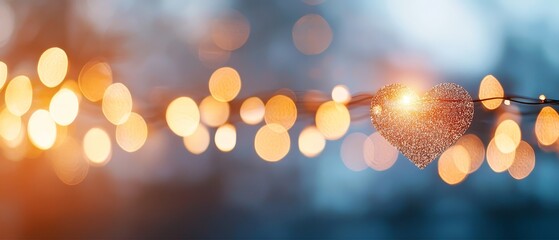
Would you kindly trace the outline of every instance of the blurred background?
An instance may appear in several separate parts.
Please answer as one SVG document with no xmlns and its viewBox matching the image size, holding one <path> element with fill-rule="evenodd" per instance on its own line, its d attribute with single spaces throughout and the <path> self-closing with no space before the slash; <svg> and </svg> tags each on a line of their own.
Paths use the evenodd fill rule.
<svg viewBox="0 0 559 240">
<path fill-rule="evenodd" d="M 550 98 L 559 98 L 559 18 L 557 1 L 502 0 L 498 1 L 392 0 L 388 1 L 294 0 L 285 1 L 195 0 L 133 1 L 129 0 L 31 1 L 0 0 L 0 58 L 8 67 L 8 80 L 22 74 L 28 76 L 33 86 L 33 109 L 42 108 L 53 91 L 41 86 L 36 64 L 44 51 L 54 46 L 63 49 L 68 59 L 67 83 L 72 87 L 92 65 L 109 68 L 111 81 L 125 84 L 132 96 L 135 111 L 146 119 L 148 134 L 141 148 L 130 153 L 115 141 L 115 127 L 103 117 L 100 104 L 81 100 L 80 113 L 75 123 L 62 130 L 68 135 L 65 147 L 41 151 L 31 144 L 3 144 L 0 162 L 0 237 L 5 238 L 415 238 L 549 238 L 558 238 L 559 210 L 557 146 L 543 146 L 534 133 L 536 116 L 541 107 L 503 106 L 491 112 L 478 105 L 469 134 L 482 142 L 482 155 L 503 115 L 515 120 L 522 130 L 522 137 L 535 151 L 535 168 L 516 174 L 506 170 L 497 172 L 485 162 L 471 174 L 446 175 L 437 161 L 421 171 L 403 156 L 374 165 L 362 154 L 364 141 L 373 141 L 382 157 L 391 158 L 397 153 L 387 145 L 384 149 L 369 120 L 367 103 L 351 110 L 351 124 L 338 140 L 328 141 L 317 153 L 300 146 L 302 130 L 313 124 L 313 118 L 304 115 L 308 98 L 330 100 L 333 87 L 341 85 L 341 92 L 372 94 L 385 84 L 402 83 L 424 91 L 441 82 L 455 82 L 465 87 L 477 99 L 481 80 L 490 73 L 499 80 L 506 94 L 534 97 L 544 94 Z M 174 97 L 188 96 L 198 104 L 209 95 L 208 82 L 217 69 L 226 66 L 236 70 L 242 81 L 242 87 L 232 106 L 228 122 L 235 126 L 233 149 L 227 152 L 214 143 L 215 127 L 202 117 L 209 133 L 190 141 L 207 143 L 197 155 L 165 124 L 165 109 Z M 255 151 L 255 135 L 263 124 L 247 125 L 238 116 L 241 100 L 257 95 L 264 103 L 279 92 L 296 100 L 300 118 L 289 131 L 288 148 Z M 110 136 L 108 158 L 99 166 L 78 161 L 68 168 L 67 160 L 82 159 L 82 139 L 91 127 L 98 127 Z M 277 162 L 262 161 L 276 156 L 277 151 L 285 151 Z"/>
</svg>

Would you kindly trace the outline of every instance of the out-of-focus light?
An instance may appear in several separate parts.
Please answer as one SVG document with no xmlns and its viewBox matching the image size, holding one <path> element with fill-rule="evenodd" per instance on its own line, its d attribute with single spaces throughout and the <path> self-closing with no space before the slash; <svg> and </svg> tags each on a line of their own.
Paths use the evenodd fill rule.
<svg viewBox="0 0 559 240">
<path fill-rule="evenodd" d="M 1 90 L 4 86 L 7 80 L 8 73 L 8 69 L 6 64 L 4 62 L 0 61 L 0 88 Z"/>
<path fill-rule="evenodd" d="M 65 80 L 62 84 L 61 89 L 67 89 L 71 91 L 77 96 L 79 104 L 82 100 L 82 94 L 78 84 L 77 81 L 69 79 L 67 80 Z"/>
<path fill-rule="evenodd" d="M 549 146 L 556 142 L 559 137 L 559 115 L 556 110 L 551 107 L 547 106 L 540 111 L 537 117 L 535 125 L 535 134 L 539 143 L 545 146 Z"/>
<path fill-rule="evenodd" d="M 190 152 L 197 155 L 201 154 L 206 151 L 210 143 L 210 135 L 207 128 L 202 124 L 199 124 L 197 128 L 194 132 L 194 133 L 188 136 L 183 137 L 183 143 L 186 149 Z"/>
<path fill-rule="evenodd" d="M 82 93 L 89 101 L 96 102 L 102 99 L 104 95 L 106 88 L 112 84 L 113 80 L 112 75 L 112 71 L 109 65 L 104 62 L 99 62 L 93 61 L 86 64 L 82 69 L 79 75 L 78 82 L 80 89 Z"/>
<path fill-rule="evenodd" d="M 266 161 L 271 162 L 276 162 L 284 158 L 288 153 L 290 149 L 290 137 L 288 131 L 282 126 L 278 124 L 269 124 L 261 127 L 256 134 L 254 144 L 255 150 L 259 157 Z"/>
<path fill-rule="evenodd" d="M 0 112 L 0 136 L 5 140 L 9 142 L 16 140 L 16 139 L 20 134 L 22 128 L 22 124 L 21 117 L 14 115 L 11 113 L 5 108 Z"/>
<path fill-rule="evenodd" d="M 79 101 L 78 97 L 74 92 L 70 90 L 65 88 L 61 88 L 52 98 L 49 107 L 49 111 L 53 120 L 58 124 L 62 126 L 66 126 L 71 124 L 76 118 L 78 114 L 79 110 Z"/>
<path fill-rule="evenodd" d="M 251 125 L 255 125 L 259 123 L 263 120 L 265 112 L 265 106 L 263 102 L 260 98 L 256 97 L 250 97 L 243 102 L 240 109 L 240 116 L 243 121 L 247 124 Z"/>
<path fill-rule="evenodd" d="M 521 130 L 518 124 L 512 120 L 503 120 L 498 126 L 495 132 L 495 143 L 499 150 L 503 153 L 510 153 L 516 150 L 516 146 L 517 147 L 521 140 Z"/>
<path fill-rule="evenodd" d="M 216 147 L 221 151 L 224 152 L 229 152 L 234 149 L 234 148 L 236 144 L 236 129 L 233 125 L 228 123 L 228 124 L 223 125 L 218 128 L 215 133 L 215 139 L 214 137 Z"/>
<path fill-rule="evenodd" d="M 217 127 L 222 125 L 227 122 L 230 112 L 230 108 L 228 102 L 223 102 L 216 100 L 213 96 L 208 96 L 203 99 L 199 106 L 201 121 L 207 125 L 211 127 Z"/>
<path fill-rule="evenodd" d="M 328 140 L 336 140 L 342 137 L 347 131 L 349 127 L 351 121 L 349 112 L 345 105 L 337 103 L 333 101 L 329 101 L 322 104 L 317 111 L 315 120 L 317 127 Z"/>
<path fill-rule="evenodd" d="M 53 148 L 48 152 L 48 156 L 51 160 L 54 171 L 59 179 L 64 183 L 68 185 L 76 185 L 82 182 L 86 177 L 88 173 L 89 169 L 89 165 L 87 161 L 84 157 L 79 143 L 75 139 L 71 138 L 67 138 L 62 144 Z"/>
<path fill-rule="evenodd" d="M 179 97 L 171 102 L 168 106 L 166 112 L 166 120 L 169 127 L 175 134 L 182 137 L 187 136 L 193 133 L 197 128 L 200 123 L 200 113 L 198 107 L 195 102 L 191 98 L 185 97 Z"/>
<path fill-rule="evenodd" d="M 267 124 L 271 124 L 275 123 L 280 125 L 284 128 L 288 130 L 293 126 L 297 118 L 297 108 L 293 100 L 287 96 L 281 95 L 275 95 L 266 102 L 265 108 L 265 112 L 264 119 Z"/>
<path fill-rule="evenodd" d="M 345 137 L 342 143 L 340 152 L 341 158 L 345 166 L 349 169 L 353 171 L 361 171 L 366 170 L 368 166 L 365 160 L 363 146 L 364 148 L 364 143 L 368 137 L 368 136 L 362 133 L 352 133 Z"/>
<path fill-rule="evenodd" d="M 52 118 L 47 110 L 39 109 L 34 112 L 29 119 L 28 124 L 28 135 L 33 145 L 40 149 L 45 150 L 51 148 L 54 144 L 56 140 L 57 133 L 57 129 L 56 124 Z"/>
<path fill-rule="evenodd" d="M 524 179 L 531 173 L 535 166 L 535 153 L 532 147 L 526 142 L 522 141 L 516 150 L 515 159 L 512 165 L 508 169 L 510 175 L 514 178 L 518 180 Z"/>
<path fill-rule="evenodd" d="M 63 81 L 66 76 L 68 69 L 68 58 L 64 50 L 54 47 L 46 50 L 41 56 L 38 62 L 37 69 L 40 80 L 44 85 L 50 88 L 56 87 Z"/>
<path fill-rule="evenodd" d="M 292 30 L 292 35 L 293 41 L 297 49 L 301 52 L 306 55 L 316 55 L 321 53 L 325 51 L 329 46 L 332 41 L 333 35 L 332 31 L 328 23 L 322 16 L 315 14 L 309 14 L 300 18 L 295 24 Z"/>
<path fill-rule="evenodd" d="M 5 45 L 10 39 L 12 35 L 15 25 L 15 18 L 14 13 L 8 2 L 4 1 L 0 1 L 0 47 Z"/>
<path fill-rule="evenodd" d="M 217 100 L 223 102 L 228 102 L 232 100 L 237 96 L 240 91 L 242 85 L 240 76 L 236 70 L 230 67 L 223 67 L 216 70 L 211 76 L 209 80 L 209 90 L 212 96 Z"/>
<path fill-rule="evenodd" d="M 143 117 L 136 113 L 132 112 L 129 117 L 127 121 L 121 124 L 116 126 L 116 142 L 124 151 L 129 152 L 134 152 L 140 149 L 145 143 L 147 139 L 148 135 L 148 128 L 146 123 Z"/>
<path fill-rule="evenodd" d="M 450 185 L 454 185 L 459 183 L 463 181 L 467 177 L 467 173 L 469 170 L 463 171 L 466 169 L 460 169 L 456 163 L 460 163 L 461 167 L 469 166 L 471 164 L 467 162 L 468 157 L 469 158 L 467 150 L 461 146 L 452 146 L 442 153 L 439 159 L 438 164 L 438 169 L 439 175 L 443 181 Z"/>
<path fill-rule="evenodd" d="M 470 164 L 468 173 L 472 173 L 476 171 L 482 164 L 485 158 L 485 148 L 483 143 L 480 138 L 473 134 L 468 134 L 463 136 L 457 141 L 455 145 L 460 145 L 466 149 L 470 158 Z"/>
<path fill-rule="evenodd" d="M 542 94 L 542 95 L 539 96 L 539 100 L 541 101 L 545 101 L 546 100 L 546 96 Z"/>
<path fill-rule="evenodd" d="M 128 120 L 132 110 L 132 105 L 133 105 L 131 93 L 125 85 L 121 83 L 114 83 L 108 87 L 105 91 L 103 98 L 102 105 L 102 109 L 103 113 L 108 120 L 113 124 L 118 125 L 123 123 Z"/>
<path fill-rule="evenodd" d="M 30 108 L 33 98 L 33 91 L 31 83 L 29 78 L 25 76 L 17 76 L 9 82 L 6 88 L 5 95 L 5 103 L 8 110 L 13 114 L 17 116 L 21 116 L 25 114 Z"/>
<path fill-rule="evenodd" d="M 377 171 L 383 171 L 388 169 L 392 167 L 396 161 L 398 156 L 398 150 L 389 143 L 377 132 L 375 132 L 368 137 L 363 144 L 363 154 L 366 162 L 369 167 Z"/>
<path fill-rule="evenodd" d="M 320 131 L 314 126 L 308 126 L 302 130 L 299 136 L 298 141 L 298 146 L 301 153 L 305 156 L 310 158 L 318 156 L 324 149 L 326 144 L 326 140 Z"/>
<path fill-rule="evenodd" d="M 332 91 L 332 98 L 335 102 L 344 104 L 349 102 L 351 99 L 351 95 L 347 87 L 343 85 L 338 85 L 334 87 Z"/>
<path fill-rule="evenodd" d="M 504 153 L 500 151 L 496 145 L 495 140 L 493 138 L 487 147 L 487 151 L 486 155 L 488 164 L 493 171 L 499 173 L 505 171 L 513 164 L 515 157 L 515 151 L 514 151 L 510 153 Z"/>
<path fill-rule="evenodd" d="M 106 131 L 100 128 L 91 128 L 85 135 L 83 141 L 83 148 L 85 155 L 93 166 L 101 166 L 106 164 L 109 160 L 111 156 L 112 149 L 111 142 L 110 138 Z"/>
<path fill-rule="evenodd" d="M 235 10 L 229 10 L 222 13 L 221 16 L 217 17 L 213 23 L 211 33 L 212 38 L 215 44 L 222 49 L 229 51 L 233 51 L 243 46 L 246 42 L 250 34 L 250 24 L 245 16 L 241 13 Z"/>
<path fill-rule="evenodd" d="M 479 98 L 481 99 L 496 98 L 500 98 L 504 97 L 504 90 L 499 81 L 495 77 L 491 75 L 487 75 L 480 83 L 479 94 Z M 483 106 L 489 110 L 493 110 L 499 107 L 503 100 L 501 99 L 493 99 L 491 100 L 487 100 L 482 102 Z"/>
</svg>

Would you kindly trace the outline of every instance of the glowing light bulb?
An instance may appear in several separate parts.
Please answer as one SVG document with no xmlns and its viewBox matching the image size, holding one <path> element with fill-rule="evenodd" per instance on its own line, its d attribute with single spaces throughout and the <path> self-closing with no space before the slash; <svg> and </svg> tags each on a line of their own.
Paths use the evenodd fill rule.
<svg viewBox="0 0 559 240">
<path fill-rule="evenodd" d="M 541 101 L 545 101 L 546 100 L 546 96 L 542 94 L 542 95 L 539 96 L 539 98 Z"/>
<path fill-rule="evenodd" d="M 402 97 L 401 102 L 402 104 L 407 105 L 411 105 L 412 101 L 411 97 L 412 96 L 406 95 Z"/>
</svg>

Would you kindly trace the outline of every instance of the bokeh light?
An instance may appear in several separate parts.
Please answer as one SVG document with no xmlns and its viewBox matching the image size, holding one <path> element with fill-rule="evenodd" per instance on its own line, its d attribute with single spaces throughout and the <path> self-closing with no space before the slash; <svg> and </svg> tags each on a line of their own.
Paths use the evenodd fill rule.
<svg viewBox="0 0 559 240">
<path fill-rule="evenodd" d="M 54 144 L 56 140 L 57 134 L 57 128 L 56 124 L 47 110 L 39 109 L 34 112 L 29 119 L 28 124 L 27 130 L 29 138 L 35 147 L 44 150 L 51 148 Z"/>
<path fill-rule="evenodd" d="M 9 142 L 16 140 L 20 134 L 22 127 L 22 122 L 21 117 L 14 115 L 11 113 L 5 108 L 0 112 L 0 136 L 5 140 Z"/>
<path fill-rule="evenodd" d="M 38 62 L 37 69 L 40 81 L 46 86 L 50 88 L 58 86 L 64 79 L 68 71 L 68 58 L 64 50 L 56 47 L 51 48 L 43 52 Z"/>
<path fill-rule="evenodd" d="M 210 135 L 208 130 L 203 124 L 199 124 L 197 128 L 194 132 L 194 133 L 188 136 L 183 137 L 183 143 L 186 149 L 190 152 L 197 155 L 201 154 L 206 151 L 210 143 Z"/>
<path fill-rule="evenodd" d="M 10 6 L 9 2 L 5 1 L 0 1 L 0 47 L 6 45 L 6 43 L 8 43 L 12 36 L 15 25 L 15 17 L 14 12 Z"/>
<path fill-rule="evenodd" d="M 332 31 L 329 24 L 322 16 L 315 14 L 307 14 L 298 20 L 293 27 L 292 32 L 292 37 L 296 48 L 302 53 L 306 55 L 316 55 L 321 53 L 325 51 L 330 45 L 332 41 L 333 35 Z"/>
<path fill-rule="evenodd" d="M 504 97 L 504 92 L 503 88 L 500 83 L 495 77 L 491 75 L 487 75 L 480 83 L 479 92 L 479 98 L 481 99 L 496 98 L 500 98 Z M 483 106 L 488 109 L 491 110 L 495 109 L 499 107 L 503 101 L 502 99 L 495 99 L 491 100 L 487 100 L 482 102 Z"/>
<path fill-rule="evenodd" d="M 467 151 L 470 158 L 470 164 L 468 173 L 472 173 L 478 170 L 483 163 L 485 156 L 485 147 L 483 143 L 479 137 L 473 134 L 465 134 L 454 144 L 464 147 Z"/>
<path fill-rule="evenodd" d="M 338 85 L 334 87 L 331 94 L 332 96 L 332 100 L 338 103 L 346 104 L 347 103 L 351 100 L 351 95 L 348 88 L 344 85 Z"/>
<path fill-rule="evenodd" d="M 61 88 L 52 98 L 49 107 L 49 111 L 53 120 L 58 124 L 62 126 L 66 126 L 71 124 L 76 118 L 78 114 L 79 110 L 79 99 L 77 95 L 71 90 L 66 88 Z"/>
<path fill-rule="evenodd" d="M 264 118 L 265 110 L 265 106 L 263 102 L 260 98 L 256 97 L 250 97 L 250 98 L 245 99 L 240 108 L 240 116 L 243 121 L 247 124 L 251 125 L 255 125 L 261 122 Z"/>
<path fill-rule="evenodd" d="M 7 80 L 8 72 L 8 68 L 6 64 L 4 62 L 0 61 L 0 88 L 1 90 L 4 86 Z"/>
<path fill-rule="evenodd" d="M 304 156 L 312 158 L 318 156 L 324 149 L 326 144 L 326 140 L 320 131 L 314 126 L 306 126 L 301 132 L 298 139 L 298 146 L 300 151 Z"/>
<path fill-rule="evenodd" d="M 112 152 L 111 140 L 109 136 L 106 131 L 100 128 L 91 128 L 85 135 L 83 141 L 83 150 L 85 154 L 91 165 L 96 166 L 101 166 L 106 164 L 110 159 Z"/>
<path fill-rule="evenodd" d="M 522 141 L 516 150 L 515 159 L 512 165 L 508 169 L 509 174 L 514 178 L 518 180 L 524 179 L 531 173 L 535 166 L 535 153 L 532 147 L 526 141 Z"/>
<path fill-rule="evenodd" d="M 559 137 L 559 115 L 556 110 L 551 107 L 547 106 L 542 108 L 540 112 L 537 117 L 535 124 L 535 134 L 537 139 L 539 143 L 545 146 L 549 146 L 556 142 Z"/>
<path fill-rule="evenodd" d="M 347 131 L 351 122 L 349 110 L 343 104 L 337 103 L 333 101 L 329 101 L 322 104 L 317 111 L 315 120 L 317 128 L 322 132 L 326 139 L 331 140 L 336 140 L 342 137 Z"/>
<path fill-rule="evenodd" d="M 140 149 L 145 143 L 147 139 L 148 135 L 148 128 L 146 123 L 143 117 L 136 113 L 132 112 L 129 117 L 127 121 L 121 124 L 116 126 L 116 142 L 124 151 L 129 152 L 134 152 Z"/>
<path fill-rule="evenodd" d="M 171 102 L 168 106 L 166 112 L 166 120 L 169 127 L 173 132 L 179 136 L 187 136 L 191 134 L 195 131 L 198 126 L 200 122 L 200 113 L 198 107 L 195 102 L 191 98 L 185 97 L 179 97 Z"/>
<path fill-rule="evenodd" d="M 86 177 L 88 173 L 89 169 L 89 164 L 84 157 L 82 149 L 79 143 L 75 139 L 71 138 L 67 138 L 62 144 L 54 147 L 48 152 L 48 156 L 52 163 L 52 166 L 58 178 L 64 183 L 68 185 L 76 185 L 82 182 Z"/>
<path fill-rule="evenodd" d="M 463 164 L 469 158 L 467 150 L 461 146 L 452 146 L 442 153 L 438 161 L 438 173 L 442 180 L 448 184 L 453 185 L 460 183 L 468 176 L 467 171 L 459 168 L 456 163 L 461 163 L 461 166 L 469 166 L 469 163 Z"/>
<path fill-rule="evenodd" d="M 233 51 L 243 46 L 246 42 L 250 34 L 250 25 L 248 21 L 245 16 L 241 13 L 235 10 L 230 9 L 221 13 L 213 22 L 211 33 L 212 38 L 215 44 L 222 49 L 229 51 Z"/>
<path fill-rule="evenodd" d="M 216 130 L 214 139 L 216 147 L 221 151 L 224 152 L 229 152 L 234 149 L 235 145 L 236 145 L 237 137 L 236 129 L 234 125 L 228 123 L 221 126 Z"/>
<path fill-rule="evenodd" d="M 107 88 L 104 94 L 102 104 L 102 109 L 103 113 L 107 119 L 112 123 L 118 125 L 123 123 L 128 120 L 131 113 L 133 104 L 132 99 L 131 93 L 125 85 L 121 83 L 114 83 Z"/>
<path fill-rule="evenodd" d="M 5 104 L 7 109 L 13 114 L 17 116 L 21 116 L 25 114 L 30 108 L 32 103 L 33 97 L 33 91 L 31 83 L 29 78 L 25 76 L 17 76 L 9 82 L 6 88 L 5 93 Z"/>
<path fill-rule="evenodd" d="M 271 162 L 276 162 L 284 158 L 289 152 L 291 143 L 289 134 L 287 130 L 282 126 L 278 124 L 268 124 L 261 127 L 256 134 L 255 138 L 254 143 L 255 150 L 259 157 L 266 161 Z"/>
<path fill-rule="evenodd" d="M 365 160 L 363 146 L 364 148 L 364 142 L 367 140 L 368 136 L 362 133 L 352 133 L 347 136 L 344 139 L 341 146 L 340 153 L 341 158 L 345 166 L 349 169 L 353 171 L 362 171 L 368 168 L 368 166 Z"/>
<path fill-rule="evenodd" d="M 208 126 L 213 127 L 217 127 L 222 125 L 227 122 L 230 114 L 230 110 L 229 103 L 216 100 L 213 96 L 208 96 L 202 100 L 199 106 L 201 121 Z"/>
<path fill-rule="evenodd" d="M 487 151 L 486 155 L 488 164 L 493 171 L 499 173 L 505 171 L 513 164 L 515 157 L 515 151 L 514 151 L 510 153 L 505 153 L 501 152 L 497 146 L 496 147 L 495 139 L 492 139 L 488 145 L 487 147 Z"/>
<path fill-rule="evenodd" d="M 377 131 L 366 138 L 363 144 L 363 154 L 366 162 L 369 167 L 377 171 L 384 171 L 392 167 L 396 161 L 398 157 L 398 150 L 387 141 Z"/>
<path fill-rule="evenodd" d="M 111 68 L 108 63 L 96 61 L 91 61 L 86 64 L 82 69 L 79 75 L 78 82 L 81 91 L 84 96 L 90 101 L 95 102 L 99 101 L 103 98 L 106 88 L 112 84 L 113 80 L 112 72 Z"/>
<path fill-rule="evenodd" d="M 288 130 L 293 126 L 297 118 L 297 107 L 292 99 L 284 95 L 275 95 L 266 102 L 265 109 L 265 114 L 264 119 L 267 124 L 279 124 L 284 128 Z"/>
<path fill-rule="evenodd" d="M 230 67 L 223 67 L 214 71 L 209 80 L 209 90 L 212 96 L 219 101 L 228 102 L 232 100 L 237 96 L 240 91 L 242 85 L 240 76 L 238 72 L 234 69 Z"/>
<path fill-rule="evenodd" d="M 521 140 L 521 130 L 518 124 L 512 120 L 508 119 L 501 122 L 496 129 L 494 137 L 495 143 L 499 150 L 503 153 L 510 153 L 516 150 L 516 146 L 517 147 Z"/>
</svg>

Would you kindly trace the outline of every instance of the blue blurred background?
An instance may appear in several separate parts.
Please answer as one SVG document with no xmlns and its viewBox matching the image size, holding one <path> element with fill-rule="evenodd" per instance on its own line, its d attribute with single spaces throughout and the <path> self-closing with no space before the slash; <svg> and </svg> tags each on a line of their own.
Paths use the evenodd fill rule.
<svg viewBox="0 0 559 240">
<path fill-rule="evenodd" d="M 84 63 L 95 57 L 103 57 L 111 64 L 116 81 L 125 82 L 139 105 L 150 106 L 157 92 L 170 89 L 199 100 L 208 94 L 207 81 L 216 66 L 208 66 L 199 60 L 200 41 L 214 17 L 224 10 L 234 9 L 246 17 L 250 25 L 250 34 L 246 43 L 218 65 L 234 66 L 243 79 L 242 98 L 283 88 L 301 91 L 316 89 L 327 93 L 337 84 L 346 84 L 352 93 L 364 92 L 373 93 L 385 84 L 401 82 L 427 89 L 439 82 L 456 82 L 465 87 L 475 99 L 480 80 L 489 73 L 499 78 L 506 93 L 527 96 L 543 95 L 559 99 L 559 28 L 558 1 L 503 0 L 499 1 L 395 0 L 388 1 L 296 0 L 257 1 L 253 0 L 194 0 L 134 1 L 130 0 L 46 1 L 4 1 L 0 5 L 0 58 L 17 72 L 31 72 L 42 51 L 55 45 L 66 50 L 71 64 L 69 75 L 76 77 Z M 212 144 L 207 152 L 198 156 L 187 153 L 179 138 L 166 128 L 153 129 L 144 147 L 136 153 L 125 153 L 116 146 L 110 163 L 100 168 L 91 168 L 86 179 L 77 186 L 68 186 L 59 181 L 46 160 L 34 159 L 17 162 L 0 160 L 0 236 L 22 238 L 359 238 L 558 238 L 559 210 L 559 166 L 556 153 L 539 151 L 533 130 L 535 116 L 525 115 L 522 120 L 523 138 L 536 149 L 536 167 L 526 179 L 518 182 L 506 173 L 495 173 L 485 164 L 458 186 L 449 186 L 440 179 L 435 164 L 421 171 L 401 155 L 393 167 L 383 172 L 369 170 L 354 172 L 345 167 L 340 157 L 340 141 L 329 141 L 320 157 L 309 159 L 297 152 L 296 141 L 292 141 L 292 150 L 284 160 L 273 164 L 261 161 L 253 150 L 253 138 L 259 127 L 238 124 L 238 144 L 231 153 L 222 153 Z M 311 56 L 302 54 L 293 44 L 292 29 L 298 19 L 310 13 L 321 15 L 330 25 L 333 35 L 331 44 L 323 53 Z M 496 115 L 477 107 L 474 122 L 469 132 L 477 133 L 487 145 Z M 353 122 L 349 131 L 370 134 L 375 131 L 368 120 Z M 298 122 L 292 131 L 298 133 L 306 124 Z"/>
</svg>

